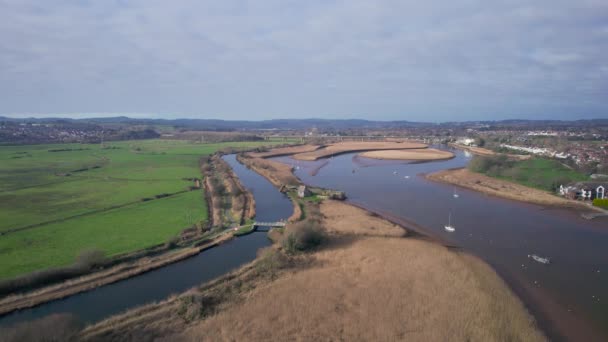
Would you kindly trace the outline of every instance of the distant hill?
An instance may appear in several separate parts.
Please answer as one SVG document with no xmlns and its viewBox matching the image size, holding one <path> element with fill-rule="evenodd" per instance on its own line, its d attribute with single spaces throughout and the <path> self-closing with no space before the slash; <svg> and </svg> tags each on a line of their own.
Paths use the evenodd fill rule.
<svg viewBox="0 0 608 342">
<path fill-rule="evenodd" d="M 380 121 L 356 119 L 322 119 L 318 118 L 298 119 L 279 119 L 255 121 L 241 120 L 197 119 L 145 119 L 131 118 L 124 116 L 97 118 L 76 119 L 64 118 L 27 118 L 19 119 L 0 116 L 0 121 L 40 123 L 84 123 L 95 124 L 160 125 L 199 130 L 218 130 L 222 131 L 241 130 L 264 130 L 269 129 L 286 130 L 290 129 L 299 130 L 315 127 L 319 129 L 375 129 L 454 126 L 468 126 L 483 125 L 497 127 L 518 127 L 543 128 L 570 126 L 608 126 L 608 119 L 575 120 L 571 121 L 557 120 L 522 120 L 516 119 L 508 120 L 486 121 L 447 122 L 441 123 L 415 122 L 402 120 L 394 121 Z"/>
</svg>

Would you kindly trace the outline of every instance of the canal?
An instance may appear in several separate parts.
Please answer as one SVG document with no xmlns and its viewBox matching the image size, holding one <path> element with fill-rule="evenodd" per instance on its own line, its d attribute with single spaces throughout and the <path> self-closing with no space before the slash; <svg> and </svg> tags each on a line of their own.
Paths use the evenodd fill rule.
<svg viewBox="0 0 608 342">
<path fill-rule="evenodd" d="M 87 323 L 94 323 L 110 316 L 144 304 L 162 300 L 168 297 L 220 276 L 242 265 L 255 259 L 257 250 L 270 244 L 265 232 L 259 232 L 240 237 L 205 251 L 193 257 L 125 280 L 59 300 L 54 301 L 32 308 L 19 311 L 0 317 L 0 326 L 36 319 L 53 313 L 72 313 Z M 275 221 L 288 218 L 292 213 L 293 207 L 289 199 L 264 178 L 256 173 L 246 168 L 236 161 L 235 154 L 222 157 L 233 169 L 243 184 L 253 193 L 255 198 L 257 219 L 261 221 Z"/>
</svg>

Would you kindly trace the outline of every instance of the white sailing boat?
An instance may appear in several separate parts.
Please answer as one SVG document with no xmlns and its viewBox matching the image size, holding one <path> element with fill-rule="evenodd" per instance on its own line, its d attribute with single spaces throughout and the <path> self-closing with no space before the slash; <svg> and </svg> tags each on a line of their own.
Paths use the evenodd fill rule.
<svg viewBox="0 0 608 342">
<path fill-rule="evenodd" d="M 540 263 L 546 264 L 550 264 L 550 259 L 545 257 L 541 257 L 535 254 L 531 254 L 533 255 L 528 255 L 529 258 L 531 258 L 536 261 Z"/>
<path fill-rule="evenodd" d="M 448 221 L 448 225 L 445 225 L 444 227 L 446 231 L 450 232 L 454 232 L 455 230 L 454 226 L 452 226 L 451 221 L 451 213 L 450 211 Z"/>
<path fill-rule="evenodd" d="M 455 198 L 459 198 L 459 194 L 457 193 L 455 188 L 454 187 L 453 197 Z"/>
</svg>

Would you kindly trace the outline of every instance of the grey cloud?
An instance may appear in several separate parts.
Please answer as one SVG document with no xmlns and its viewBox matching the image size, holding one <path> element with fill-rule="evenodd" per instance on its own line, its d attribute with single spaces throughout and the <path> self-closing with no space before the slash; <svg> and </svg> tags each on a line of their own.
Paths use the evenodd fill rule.
<svg viewBox="0 0 608 342">
<path fill-rule="evenodd" d="M 424 1 L 244 1 L 172 1 L 148 0 L 120 1 L 0 0 L 0 113 L 135 113 L 189 117 L 255 118 L 316 116 L 351 117 L 371 116 L 382 119 L 455 120 L 518 117 L 607 117 L 608 69 L 608 5 L 603 1 Z"/>
</svg>

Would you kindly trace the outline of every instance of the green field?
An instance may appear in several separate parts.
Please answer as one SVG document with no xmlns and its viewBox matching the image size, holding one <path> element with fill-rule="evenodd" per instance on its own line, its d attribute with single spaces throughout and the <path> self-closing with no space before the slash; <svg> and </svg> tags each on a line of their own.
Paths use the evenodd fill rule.
<svg viewBox="0 0 608 342">
<path fill-rule="evenodd" d="M 0 280 L 46 268 L 70 264 L 79 253 L 85 250 L 101 249 L 111 256 L 152 246 L 166 241 L 194 223 L 208 218 L 202 190 L 187 191 L 194 183 L 185 178 L 201 178 L 198 162 L 200 157 L 227 147 L 252 147 L 271 144 L 273 142 L 244 142 L 205 144 L 174 140 L 141 140 L 106 143 L 103 149 L 101 145 L 83 144 L 0 146 L 0 231 L 5 233 L 0 239 Z M 161 194 L 176 194 L 169 197 L 154 199 Z M 8 231 L 21 228 L 27 229 L 14 232 Z M 142 198 L 154 198 L 144 202 Z"/>
<path fill-rule="evenodd" d="M 571 169 L 556 160 L 541 158 L 533 158 L 526 160 L 510 160 L 505 157 L 477 157 L 469 164 L 469 168 L 474 171 L 484 173 L 490 176 L 516 182 L 524 185 L 549 191 L 553 191 L 561 184 L 565 185 L 572 182 L 588 180 L 587 176 L 577 171 Z"/>
</svg>

